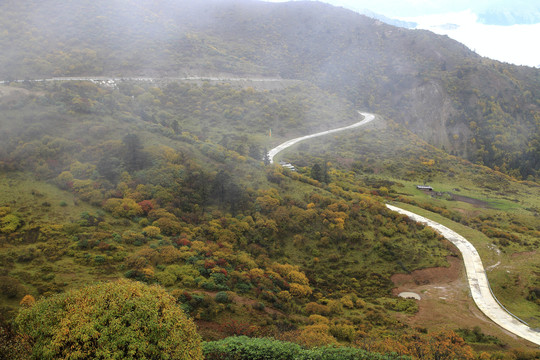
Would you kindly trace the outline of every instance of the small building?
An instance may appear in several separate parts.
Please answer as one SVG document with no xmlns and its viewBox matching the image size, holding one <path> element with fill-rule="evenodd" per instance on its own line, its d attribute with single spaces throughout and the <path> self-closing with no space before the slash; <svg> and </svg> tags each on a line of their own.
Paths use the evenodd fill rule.
<svg viewBox="0 0 540 360">
<path fill-rule="evenodd" d="M 416 185 L 417 189 L 427 191 L 433 191 L 433 188 L 431 186 L 423 185 Z"/>
<path fill-rule="evenodd" d="M 296 171 L 295 167 L 291 164 L 287 162 L 281 161 L 278 163 L 283 167 L 288 169 L 292 171 Z"/>
</svg>

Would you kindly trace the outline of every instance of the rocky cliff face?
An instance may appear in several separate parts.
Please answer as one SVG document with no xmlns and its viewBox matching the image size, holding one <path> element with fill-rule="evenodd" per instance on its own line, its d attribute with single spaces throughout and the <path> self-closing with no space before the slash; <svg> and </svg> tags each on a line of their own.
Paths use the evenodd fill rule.
<svg viewBox="0 0 540 360">
<path fill-rule="evenodd" d="M 411 104 L 411 110 L 403 115 L 402 121 L 407 125 L 409 129 L 419 135 L 433 145 L 449 147 L 451 143 L 450 138 L 457 134 L 458 136 L 464 131 L 463 126 L 452 126 L 449 120 L 455 117 L 457 112 L 453 105 L 452 100 L 441 84 L 435 81 L 430 81 L 417 87 L 412 88 L 405 93 L 404 97 L 408 98 Z"/>
</svg>

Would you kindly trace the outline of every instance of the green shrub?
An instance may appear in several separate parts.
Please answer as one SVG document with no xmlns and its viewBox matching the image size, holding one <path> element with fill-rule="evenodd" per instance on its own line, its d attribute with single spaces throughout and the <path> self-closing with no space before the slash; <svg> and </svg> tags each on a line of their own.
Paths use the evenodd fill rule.
<svg viewBox="0 0 540 360">
<path fill-rule="evenodd" d="M 351 342 L 354 340 L 356 333 L 354 326 L 345 324 L 337 324 L 330 326 L 330 334 L 340 341 L 347 341 Z"/>
<path fill-rule="evenodd" d="M 221 291 L 217 293 L 215 297 L 216 302 L 221 303 L 229 303 L 230 301 L 229 297 L 227 293 L 223 291 Z"/>
<path fill-rule="evenodd" d="M 145 226 L 142 231 L 144 235 L 149 236 L 147 237 L 155 238 L 159 236 L 161 232 L 161 229 L 155 226 Z"/>
<path fill-rule="evenodd" d="M 283 359 L 298 359 L 302 349 L 299 345 L 291 343 L 278 341 L 265 338 L 249 338 L 245 336 L 231 337 L 218 341 L 203 343 L 203 352 L 206 360 L 239 360 L 248 359 L 252 360 Z"/>
<path fill-rule="evenodd" d="M 96 255 L 94 258 L 94 263 L 95 261 L 96 265 L 103 265 L 106 261 L 106 257 L 102 255 Z"/>
<path fill-rule="evenodd" d="M 172 286 L 176 282 L 177 278 L 175 275 L 169 272 L 160 272 L 155 275 L 155 276 L 159 283 L 164 286 Z"/>
<path fill-rule="evenodd" d="M 384 304 L 384 307 L 387 309 L 400 312 L 404 312 L 410 314 L 414 314 L 419 311 L 418 310 L 418 305 L 416 300 L 411 299 L 395 298 L 397 299 L 392 299 Z"/>
<path fill-rule="evenodd" d="M 217 341 L 203 343 L 203 353 L 206 360 L 271 360 L 275 359 L 284 360 L 406 360 L 411 358 L 407 356 L 400 356 L 394 353 L 383 355 L 384 354 L 371 353 L 361 349 L 346 347 L 338 347 L 326 346 L 318 348 L 306 349 L 297 344 L 266 338 L 251 338 L 244 336 L 236 336 Z"/>
<path fill-rule="evenodd" d="M 0 219 L 0 232 L 3 233 L 9 234 L 14 232 L 21 226 L 22 222 L 16 215 L 13 214 L 9 214 Z"/>
<path fill-rule="evenodd" d="M 16 298 L 22 296 L 26 291 L 24 287 L 19 280 L 13 277 L 9 276 L 0 276 L 0 293 L 5 296 L 9 298 Z"/>
<path fill-rule="evenodd" d="M 457 329 L 455 332 L 460 336 L 468 343 L 486 344 L 491 343 L 501 345 L 503 345 L 501 341 L 497 338 L 493 336 L 484 334 L 478 326 L 476 326 L 472 329 L 464 328 Z"/>
</svg>

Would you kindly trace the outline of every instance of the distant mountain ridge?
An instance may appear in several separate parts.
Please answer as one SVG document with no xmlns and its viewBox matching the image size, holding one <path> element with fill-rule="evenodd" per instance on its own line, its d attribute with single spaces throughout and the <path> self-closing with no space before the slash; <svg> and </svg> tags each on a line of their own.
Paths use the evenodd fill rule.
<svg viewBox="0 0 540 360">
<path fill-rule="evenodd" d="M 367 16 L 381 21 L 387 24 L 394 26 L 412 29 L 416 28 L 418 24 L 416 22 L 406 21 L 401 20 L 392 18 L 379 14 L 368 9 L 364 9 L 359 11 L 359 13 L 360 13 Z"/>
<path fill-rule="evenodd" d="M 431 143 L 457 155 L 524 178 L 538 175 L 540 157 L 540 103 L 540 70 L 507 65 L 480 57 L 456 41 L 425 31 L 397 28 L 348 10 L 316 2 L 266 3 L 249 0 L 212 0 L 203 2 L 163 0 L 159 2 L 126 0 L 113 2 L 85 0 L 67 3 L 55 0 L 35 1 L 9 1 L 2 2 L 0 19 L 6 26 L 0 37 L 0 45 L 4 50 L 0 55 L 0 76 L 5 79 L 57 76 L 174 76 L 224 73 L 272 76 L 309 81 L 317 86 L 345 97 L 357 107 L 390 116 L 402 123 Z"/>
</svg>

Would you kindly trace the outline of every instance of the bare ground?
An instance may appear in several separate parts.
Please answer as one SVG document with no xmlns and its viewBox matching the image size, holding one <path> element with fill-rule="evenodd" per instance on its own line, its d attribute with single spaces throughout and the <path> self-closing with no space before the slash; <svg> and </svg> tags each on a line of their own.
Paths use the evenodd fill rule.
<svg viewBox="0 0 540 360">
<path fill-rule="evenodd" d="M 3 97 L 13 95 L 18 93 L 27 95 L 34 94 L 38 94 L 38 92 L 32 92 L 26 89 L 22 88 L 8 86 L 4 85 L 0 85 L 0 97 Z"/>
<path fill-rule="evenodd" d="M 486 208 L 490 208 L 490 206 L 488 202 L 477 199 L 471 198 L 466 196 L 458 195 L 451 193 L 450 194 L 450 195 L 454 200 L 463 202 L 471 204 L 476 207 Z"/>
<path fill-rule="evenodd" d="M 418 301 L 419 311 L 414 315 L 398 315 L 402 321 L 412 327 L 426 328 L 430 331 L 453 330 L 460 328 L 472 328 L 478 325 L 484 333 L 496 337 L 513 348 L 533 349 L 530 344 L 496 325 L 479 310 L 470 296 L 463 263 L 460 258 L 451 255 L 447 259 L 450 264 L 449 268 L 439 267 L 413 271 L 411 274 L 394 274 L 391 279 L 396 287 L 393 290 L 393 294 L 397 295 L 402 292 L 413 292 L 419 294 L 422 300 Z"/>
</svg>

